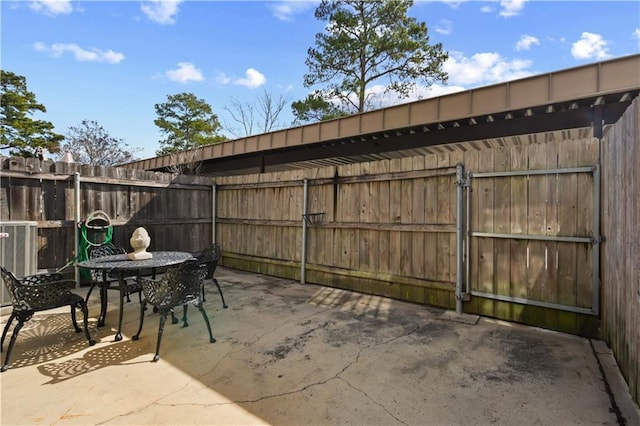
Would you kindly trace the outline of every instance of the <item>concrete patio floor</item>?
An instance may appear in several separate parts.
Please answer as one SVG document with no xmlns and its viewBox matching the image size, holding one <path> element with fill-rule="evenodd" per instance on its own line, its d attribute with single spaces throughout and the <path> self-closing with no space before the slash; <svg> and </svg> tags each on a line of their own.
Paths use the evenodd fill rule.
<svg viewBox="0 0 640 426">
<path fill-rule="evenodd" d="M 159 316 L 148 311 L 140 341 L 130 340 L 138 325 L 137 296 L 126 307 L 122 342 L 113 342 L 117 317 L 116 292 L 111 292 L 106 327 L 96 328 L 98 305 L 97 294 L 90 302 L 90 331 L 98 343 L 90 348 L 82 335 L 72 332 L 67 309 L 38 314 L 22 329 L 12 356 L 11 368 L 0 375 L 1 421 L 3 425 L 131 424 L 302 425 L 592 425 L 639 425 L 640 415 L 605 343 L 565 334 L 471 316 L 458 317 L 450 312 L 392 300 L 218 267 L 216 274 L 230 308 L 224 310 L 214 286 L 209 287 L 206 305 L 217 342 L 209 344 L 202 316 L 190 308 L 190 327 L 166 324 L 159 362 L 152 363 Z"/>
</svg>

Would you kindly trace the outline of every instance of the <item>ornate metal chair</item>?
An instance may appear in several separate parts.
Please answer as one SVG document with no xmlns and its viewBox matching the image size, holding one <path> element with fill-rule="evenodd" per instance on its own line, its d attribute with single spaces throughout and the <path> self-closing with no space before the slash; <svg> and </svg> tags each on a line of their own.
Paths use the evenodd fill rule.
<svg viewBox="0 0 640 426">
<path fill-rule="evenodd" d="M 90 270 L 91 278 L 91 285 L 84 302 L 88 302 L 90 296 L 93 290 L 96 286 L 100 286 L 101 302 L 101 312 L 106 312 L 107 294 L 107 290 L 120 290 L 119 285 L 119 275 L 105 270 Z M 88 255 L 90 259 L 119 254 L 125 254 L 126 250 L 111 243 L 93 247 L 89 250 Z M 125 280 L 125 288 L 120 301 L 120 309 L 123 310 L 125 296 L 128 302 L 130 302 L 130 294 L 137 293 L 140 303 L 142 300 L 141 288 L 136 280 L 132 277 Z M 103 327 L 105 318 L 100 318 L 98 325 Z M 112 287 L 113 282 L 118 285 Z"/>
<path fill-rule="evenodd" d="M 173 313 L 174 308 L 183 305 L 183 327 L 188 326 L 187 317 L 187 309 L 189 304 L 194 304 L 200 311 L 205 321 L 209 334 L 210 342 L 213 343 L 217 340 L 213 337 L 209 320 L 203 306 L 202 291 L 202 283 L 206 275 L 206 265 L 200 264 L 196 259 L 187 261 L 176 267 L 168 268 L 161 278 L 155 279 L 144 277 L 138 277 L 138 281 L 141 285 L 144 296 L 141 307 L 139 328 L 131 340 L 138 340 L 143 326 L 146 303 L 150 304 L 156 308 L 160 315 L 158 334 L 155 354 L 153 359 L 155 363 L 159 358 L 159 351 L 165 323 L 169 313 Z"/>
<path fill-rule="evenodd" d="M 197 257 L 198 263 L 206 265 L 207 269 L 207 273 L 205 277 L 205 280 L 211 279 L 217 287 L 222 300 L 223 308 L 229 308 L 225 301 L 220 285 L 214 275 L 218 262 L 222 254 L 222 249 L 220 244 L 216 242 L 210 247 L 202 251 Z M 206 301 L 204 283 L 203 281 L 202 296 L 203 301 Z"/>
<path fill-rule="evenodd" d="M 76 309 L 80 309 L 83 314 L 83 325 L 86 337 L 90 346 L 95 344 L 88 331 L 88 310 L 84 299 L 80 295 L 70 292 L 76 285 L 74 280 L 64 280 L 62 274 L 42 274 L 29 276 L 19 279 L 11 272 L 5 268 L 0 266 L 0 272 L 8 293 L 13 309 L 2 334 L 0 342 L 0 353 L 2 350 L 5 338 L 15 318 L 19 321 L 14 327 L 3 365 L 0 369 L 3 373 L 8 367 L 11 354 L 19 332 L 25 323 L 31 319 L 35 312 L 43 311 L 70 305 L 72 325 L 77 333 L 83 330 L 76 324 Z"/>
<path fill-rule="evenodd" d="M 118 276 L 103 270 L 89 270 L 91 278 L 91 286 L 86 296 L 85 301 L 87 302 L 94 288 L 97 286 L 103 287 L 104 286 L 109 287 L 111 283 L 118 282 Z M 110 243 L 92 247 L 87 254 L 90 259 L 125 253 L 125 249 L 114 245 Z"/>
</svg>

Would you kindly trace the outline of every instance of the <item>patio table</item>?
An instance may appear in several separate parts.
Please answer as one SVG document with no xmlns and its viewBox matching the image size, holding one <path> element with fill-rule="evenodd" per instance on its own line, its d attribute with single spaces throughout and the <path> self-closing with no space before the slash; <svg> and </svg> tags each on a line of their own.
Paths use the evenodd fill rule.
<svg viewBox="0 0 640 426">
<path fill-rule="evenodd" d="M 89 269 L 105 270 L 117 273 L 119 285 L 121 304 L 120 302 L 118 329 L 115 337 L 115 341 L 123 340 L 121 332 L 122 327 L 124 304 L 124 298 L 126 290 L 126 278 L 145 269 L 150 269 L 154 271 L 158 268 L 177 265 L 193 258 L 191 254 L 187 252 L 173 251 L 157 251 L 152 253 L 153 257 L 149 259 L 137 260 L 129 260 L 126 254 L 122 254 L 107 256 L 86 260 L 78 263 L 78 267 Z M 105 288 L 101 293 L 101 309 L 98 321 L 98 326 L 104 326 L 107 308 L 107 292 Z"/>
</svg>

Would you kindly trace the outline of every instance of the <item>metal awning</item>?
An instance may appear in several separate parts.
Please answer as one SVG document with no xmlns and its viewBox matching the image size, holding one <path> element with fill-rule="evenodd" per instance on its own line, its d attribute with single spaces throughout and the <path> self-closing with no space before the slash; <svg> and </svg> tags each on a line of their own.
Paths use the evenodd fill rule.
<svg viewBox="0 0 640 426">
<path fill-rule="evenodd" d="M 552 139 L 592 135 L 599 138 L 605 126 L 616 122 L 640 91 L 640 54 L 615 59 L 409 103 L 331 120 L 238 139 L 198 148 L 185 157 L 202 163 L 198 173 L 212 176 L 266 172 L 335 165 L 472 149 L 540 142 Z M 164 171 L 177 162 L 175 156 L 167 155 L 126 164 L 125 168 Z"/>
</svg>

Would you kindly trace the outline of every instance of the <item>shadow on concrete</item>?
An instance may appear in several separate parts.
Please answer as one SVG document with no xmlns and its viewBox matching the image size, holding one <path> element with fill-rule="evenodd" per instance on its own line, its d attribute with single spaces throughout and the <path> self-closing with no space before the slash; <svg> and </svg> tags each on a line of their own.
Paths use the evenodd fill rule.
<svg viewBox="0 0 640 426">
<path fill-rule="evenodd" d="M 2 422 L 9 424 L 37 423 L 94 424 L 304 424 L 431 425 L 468 424 L 619 424 L 589 339 L 482 318 L 474 323 L 454 322 L 446 311 L 373 296 L 221 268 L 216 273 L 230 307 L 223 309 L 214 286 L 209 286 L 206 307 L 217 342 L 210 344 L 203 319 L 194 312 L 188 328 L 166 324 L 159 362 L 152 363 L 157 333 L 157 314 L 148 311 L 140 341 L 130 340 L 138 325 L 138 302 L 126 303 L 122 342 L 113 342 L 115 315 L 111 314 L 106 327 L 95 330 L 99 343 L 94 347 L 82 346 L 81 338 L 65 341 L 56 356 L 31 359 L 37 344 L 31 335 L 19 338 L 14 367 L 2 374 Z M 43 338 L 50 347 L 68 333 L 62 330 Z M 91 302 L 90 313 L 97 317 L 97 298 Z M 37 323 L 48 327 L 54 316 Z M 112 310 L 118 307 L 114 296 L 109 305 Z"/>
</svg>

